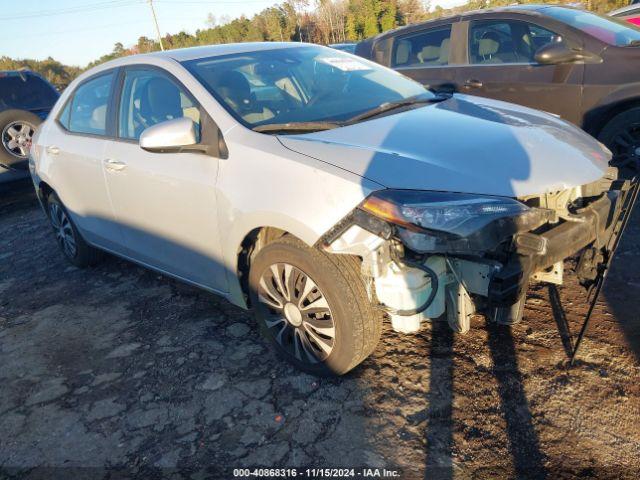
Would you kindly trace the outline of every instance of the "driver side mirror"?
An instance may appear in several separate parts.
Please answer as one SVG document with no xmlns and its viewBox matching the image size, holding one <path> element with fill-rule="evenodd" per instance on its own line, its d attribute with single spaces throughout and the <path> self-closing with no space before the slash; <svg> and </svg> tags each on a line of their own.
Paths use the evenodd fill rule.
<svg viewBox="0 0 640 480">
<path fill-rule="evenodd" d="M 141 148 L 147 151 L 157 153 L 174 153 L 192 150 L 198 144 L 196 129 L 196 124 L 188 116 L 161 122 L 148 128 L 143 131 L 140 137 L 139 144 Z"/>
<path fill-rule="evenodd" d="M 536 62 L 542 65 L 553 65 L 579 62 L 594 63 L 598 63 L 602 62 L 602 58 L 596 55 L 581 49 L 575 49 L 568 47 L 565 43 L 553 42 L 539 48 L 535 53 L 534 58 Z"/>
<path fill-rule="evenodd" d="M 199 152 L 216 158 L 227 159 L 229 154 L 225 140 L 219 128 L 207 113 L 201 110 L 201 120 L 200 124 L 201 132 L 200 140 L 198 139 L 196 123 L 190 117 L 185 117 L 164 121 L 145 129 L 140 136 L 139 144 L 142 149 L 155 153 L 176 153 Z"/>
</svg>

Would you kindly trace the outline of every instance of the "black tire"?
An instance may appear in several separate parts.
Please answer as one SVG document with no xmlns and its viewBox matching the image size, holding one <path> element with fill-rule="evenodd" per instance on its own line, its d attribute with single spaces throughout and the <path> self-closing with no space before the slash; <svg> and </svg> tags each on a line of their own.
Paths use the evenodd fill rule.
<svg viewBox="0 0 640 480">
<path fill-rule="evenodd" d="M 613 152 L 613 158 L 611 164 L 625 170 L 636 172 L 640 171 L 640 107 L 636 107 L 623 112 L 612 118 L 604 127 L 597 138 Z"/>
<path fill-rule="evenodd" d="M 374 307 L 368 297 L 364 282 L 360 272 L 359 258 L 345 255 L 332 255 L 307 246 L 293 237 L 285 236 L 268 245 L 258 252 L 252 262 L 249 278 L 251 304 L 261 332 L 275 347 L 280 355 L 301 370 L 319 376 L 341 375 L 351 370 L 368 357 L 375 348 L 381 336 L 383 313 Z M 285 263 L 293 267 L 292 279 L 299 272 L 291 284 L 296 300 L 291 301 L 303 306 L 308 312 L 299 312 L 303 322 L 296 327 L 290 321 L 268 326 L 279 318 L 287 318 L 284 311 L 269 307 L 264 303 L 265 291 L 260 279 L 271 277 L 271 288 L 278 289 L 271 265 L 280 265 L 283 271 L 281 279 L 286 278 L 284 271 Z M 313 339 L 316 335 L 309 335 L 311 325 L 330 326 L 333 322 L 334 338 L 324 337 L 323 345 L 331 344 L 331 349 L 325 359 L 316 354 L 316 362 L 310 361 L 311 355 L 305 355 L 306 344 L 313 353 L 320 352 L 319 342 Z M 321 302 L 321 297 L 325 298 L 329 308 L 313 314 L 313 307 Z M 318 287 L 306 293 L 308 278 Z M 279 332 L 282 325 L 292 331 L 299 330 L 291 334 Z M 302 350 L 299 357 L 294 355 L 296 343 Z M 318 333 L 314 326 L 310 333 Z M 281 341 L 276 338 L 280 333 Z M 319 312 L 324 318 L 318 318 Z"/>
<path fill-rule="evenodd" d="M 22 134 L 22 127 L 29 127 L 30 132 L 28 134 L 30 146 L 31 138 L 42 121 L 38 116 L 28 111 L 13 109 L 0 112 L 0 163 L 1 163 L 17 170 L 28 170 L 28 156 L 20 153 L 18 146 L 10 148 L 11 140 L 10 131 L 16 131 L 16 129 L 11 130 L 12 126 L 17 125 L 17 131 Z M 20 147 L 22 149 L 29 147 L 25 144 Z"/>
<path fill-rule="evenodd" d="M 52 192 L 47 196 L 47 213 L 52 227 L 56 235 L 57 242 L 67 260 L 75 266 L 81 268 L 85 268 L 94 265 L 100 261 L 103 255 L 101 251 L 89 245 L 82 237 L 78 231 L 66 209 L 56 194 Z M 71 249 L 67 240 L 63 239 L 63 233 L 72 237 L 75 248 Z"/>
</svg>

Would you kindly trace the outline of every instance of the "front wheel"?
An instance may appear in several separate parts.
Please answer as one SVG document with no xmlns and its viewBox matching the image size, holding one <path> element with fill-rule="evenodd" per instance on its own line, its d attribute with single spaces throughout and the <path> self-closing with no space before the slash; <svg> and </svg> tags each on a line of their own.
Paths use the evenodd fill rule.
<svg viewBox="0 0 640 480">
<path fill-rule="evenodd" d="M 320 376 L 339 375 L 346 373 L 362 362 L 374 349 L 380 338 L 382 322 L 382 313 L 373 307 L 368 297 L 360 271 L 358 258 L 342 255 L 331 255 L 309 247 L 292 237 L 283 237 L 260 250 L 252 261 L 249 279 L 251 300 L 255 316 L 262 333 L 274 346 L 277 352 L 301 370 Z"/>
</svg>

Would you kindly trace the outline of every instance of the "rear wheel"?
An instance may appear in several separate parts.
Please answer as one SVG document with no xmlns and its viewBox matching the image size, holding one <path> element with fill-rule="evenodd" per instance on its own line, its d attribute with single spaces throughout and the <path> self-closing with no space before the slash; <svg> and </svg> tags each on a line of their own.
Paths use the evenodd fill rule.
<svg viewBox="0 0 640 480">
<path fill-rule="evenodd" d="M 598 138 L 603 143 L 611 150 L 613 154 L 612 165 L 635 174 L 640 172 L 640 107 L 628 110 L 617 115 L 605 125 Z"/>
<path fill-rule="evenodd" d="M 42 122 L 39 117 L 27 111 L 12 109 L 0 113 L 0 163 L 4 164 L 16 169 L 26 170 L 28 167 L 28 155 L 33 136 L 37 127 Z"/>
<path fill-rule="evenodd" d="M 292 237 L 284 237 L 268 245 L 258 252 L 252 263 L 249 280 L 251 301 L 257 321 L 262 333 L 274 346 L 279 354 L 300 369 L 313 374 L 323 376 L 344 374 L 362 362 L 374 349 L 380 338 L 382 322 L 382 313 L 373 307 L 368 297 L 360 272 L 358 258 L 341 255 L 331 255 L 309 247 Z"/>
<path fill-rule="evenodd" d="M 51 193 L 47 199 L 47 211 L 50 222 L 55 234 L 56 240 L 63 253 L 69 262 L 78 267 L 83 268 L 96 264 L 101 258 L 101 252 L 88 244 L 81 236 L 68 213 L 58 197 L 55 193 Z"/>
</svg>

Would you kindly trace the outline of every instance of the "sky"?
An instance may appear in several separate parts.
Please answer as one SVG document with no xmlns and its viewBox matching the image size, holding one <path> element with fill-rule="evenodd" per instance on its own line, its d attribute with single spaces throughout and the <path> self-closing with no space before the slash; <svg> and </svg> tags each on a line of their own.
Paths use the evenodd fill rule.
<svg viewBox="0 0 640 480">
<path fill-rule="evenodd" d="M 50 56 L 65 64 L 82 66 L 112 51 L 115 43 L 120 41 L 126 47 L 135 44 L 140 36 L 156 38 L 155 29 L 148 0 L 0 0 L 0 56 L 19 58 L 43 59 Z M 176 33 L 183 30 L 193 34 L 198 29 L 207 28 L 207 19 L 209 12 L 219 18 L 225 16 L 236 18 L 242 14 L 250 16 L 278 2 L 277 0 L 153 0 L 161 34 Z M 434 0 L 431 6 L 440 5 L 447 7 L 464 3 L 465 0 Z"/>
</svg>

